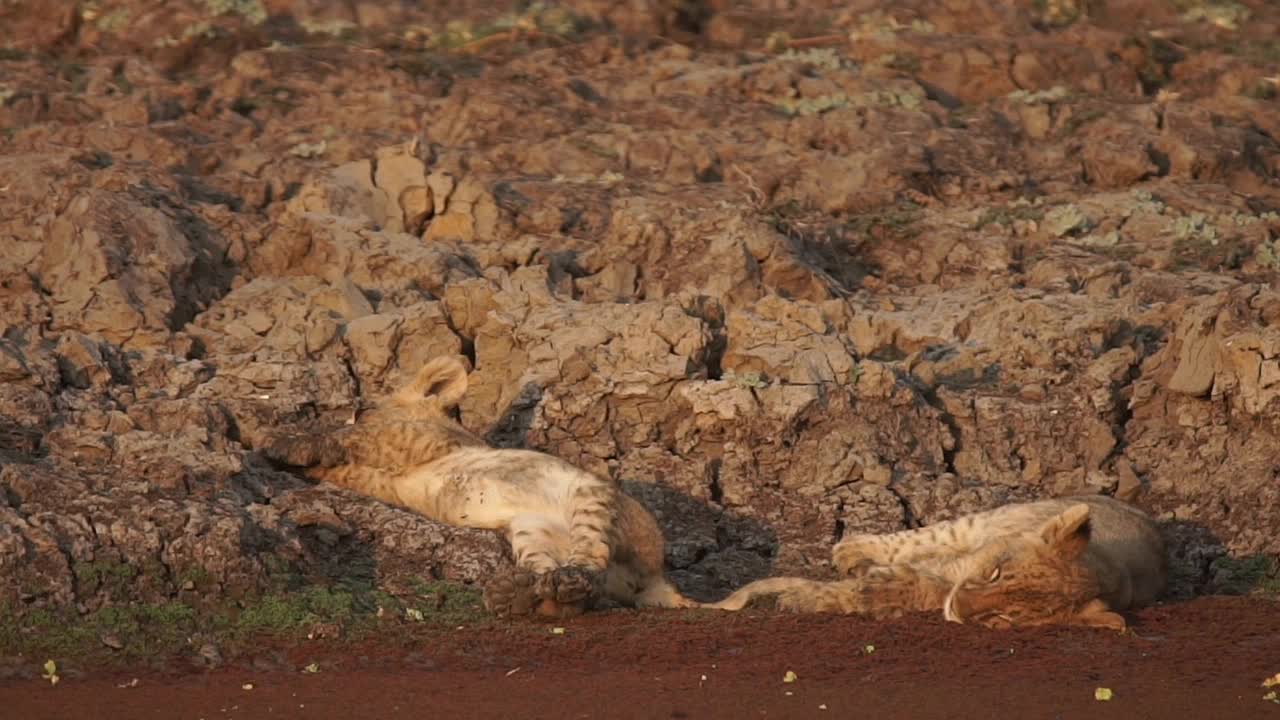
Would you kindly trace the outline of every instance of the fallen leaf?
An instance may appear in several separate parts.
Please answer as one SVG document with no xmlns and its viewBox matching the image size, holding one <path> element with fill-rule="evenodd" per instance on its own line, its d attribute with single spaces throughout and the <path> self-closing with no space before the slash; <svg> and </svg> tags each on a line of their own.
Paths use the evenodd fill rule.
<svg viewBox="0 0 1280 720">
<path fill-rule="evenodd" d="M 1262 699 L 1270 701 L 1274 703 L 1280 704 L 1280 695 L 1278 695 L 1277 691 L 1271 691 L 1264 695 Z"/>
<path fill-rule="evenodd" d="M 505 675 L 506 677 L 510 677 L 522 669 L 522 666 L 519 666 L 509 671 Z"/>
<path fill-rule="evenodd" d="M 1112 689 L 1100 687 L 1095 690 L 1095 699 L 1099 701 L 1108 701 L 1112 699 L 1113 696 Z"/>
<path fill-rule="evenodd" d="M 869 644 L 864 646 L 863 650 L 865 654 L 872 654 L 875 650 L 875 646 Z"/>
<path fill-rule="evenodd" d="M 1262 687 L 1267 688 L 1276 686 L 1280 686 L 1280 673 L 1277 674 L 1264 680 L 1262 683 Z"/>
<path fill-rule="evenodd" d="M 405 612 L 407 618 L 418 623 L 424 621 L 425 617 L 421 610 L 414 608 L 407 608 Z"/>
<path fill-rule="evenodd" d="M 254 689 L 254 684 L 252 683 L 246 683 L 242 685 L 242 689 L 247 691 L 250 690 Z"/>
<path fill-rule="evenodd" d="M 327 143 L 324 139 L 314 143 L 301 142 L 297 144 L 289 150 L 289 154 L 302 158 L 313 158 L 324 154 L 327 149 Z"/>
<path fill-rule="evenodd" d="M 139 683 L 139 678 L 134 678 L 129 681 L 125 683 L 118 684 L 117 687 L 123 689 L 137 687 Z"/>
<path fill-rule="evenodd" d="M 551 633 L 557 635 L 564 635 L 566 631 L 564 627 L 555 627 L 551 629 Z"/>
<path fill-rule="evenodd" d="M 197 655 L 200 662 L 209 667 L 215 667 L 223 663 L 223 659 L 217 646 L 212 643 L 204 643 L 199 647 Z"/>
<path fill-rule="evenodd" d="M 319 672 L 319 668 L 318 663 L 314 662 L 304 667 L 304 672 L 314 674 Z"/>
<path fill-rule="evenodd" d="M 784 683 L 791 683 L 795 682 L 798 678 L 796 673 L 788 669 L 784 675 L 783 680 Z"/>
</svg>

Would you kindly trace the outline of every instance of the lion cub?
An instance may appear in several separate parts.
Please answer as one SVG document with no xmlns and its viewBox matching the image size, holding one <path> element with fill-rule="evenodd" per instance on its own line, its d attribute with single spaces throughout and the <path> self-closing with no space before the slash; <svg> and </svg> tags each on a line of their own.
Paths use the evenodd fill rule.
<svg viewBox="0 0 1280 720">
<path fill-rule="evenodd" d="M 611 483 L 551 455 L 529 450 L 493 448 L 447 415 L 465 394 L 468 383 L 466 367 L 456 358 L 441 357 L 428 362 L 408 385 L 389 396 L 339 430 L 280 435 L 263 450 L 266 457 L 303 469 L 307 477 L 333 483 L 451 525 L 504 531 L 510 541 L 517 568 L 512 574 L 491 579 L 484 591 L 485 606 L 500 616 L 536 613 L 553 616 L 578 614 L 599 594 L 625 605 L 641 607 L 695 607 L 664 576 L 664 540 L 653 516 L 638 502 Z"/>
<path fill-rule="evenodd" d="M 918 529 L 882 535 L 852 535 L 833 548 L 834 566 L 849 578 L 827 583 L 797 578 L 771 578 L 749 584 L 720 602 L 704 606 L 728 610 L 741 610 L 756 596 L 777 595 L 780 608 L 804 612 L 833 612 L 888 617 L 911 611 L 942 610 L 947 620 L 997 627 L 1068 624 L 1124 629 L 1126 620 L 1114 611 L 1133 609 L 1152 603 L 1165 587 L 1167 568 L 1163 541 L 1152 519 L 1133 506 L 1105 496 L 1081 496 L 1010 505 Z"/>
</svg>

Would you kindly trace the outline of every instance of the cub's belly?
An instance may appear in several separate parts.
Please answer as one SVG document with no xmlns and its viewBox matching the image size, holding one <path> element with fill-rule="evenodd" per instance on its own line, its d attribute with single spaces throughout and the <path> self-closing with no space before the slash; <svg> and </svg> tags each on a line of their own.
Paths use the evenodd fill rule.
<svg viewBox="0 0 1280 720">
<path fill-rule="evenodd" d="M 490 450 L 484 453 L 461 453 L 424 466 L 409 473 L 398 485 L 398 492 L 405 505 L 418 509 L 432 519 L 456 526 L 505 530 L 516 516 L 532 514 L 554 516 L 565 508 L 546 492 L 546 487 L 525 477 L 512 477 L 499 451 Z"/>
</svg>

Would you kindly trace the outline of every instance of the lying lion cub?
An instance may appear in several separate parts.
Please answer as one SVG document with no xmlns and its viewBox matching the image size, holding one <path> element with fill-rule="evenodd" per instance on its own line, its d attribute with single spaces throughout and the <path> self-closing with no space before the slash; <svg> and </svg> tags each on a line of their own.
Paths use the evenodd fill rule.
<svg viewBox="0 0 1280 720">
<path fill-rule="evenodd" d="M 428 362 L 411 382 L 341 429 L 280 435 L 262 450 L 268 458 L 304 469 L 306 476 L 339 485 L 452 525 L 506 531 L 516 562 L 516 572 L 491 579 L 484 591 L 485 606 L 500 616 L 533 612 L 553 616 L 577 614 L 598 594 L 626 605 L 642 607 L 695 607 L 664 578 L 664 540 L 654 518 L 642 505 L 611 483 L 554 456 L 529 450 L 494 448 L 463 428 L 446 413 L 460 401 L 468 386 L 467 370 L 457 358 L 441 357 Z"/>
<path fill-rule="evenodd" d="M 942 610 L 947 620 L 997 627 L 1068 624 L 1124 629 L 1126 620 L 1115 612 L 1150 605 L 1164 589 L 1167 569 L 1163 541 L 1152 519 L 1133 506 L 1105 496 L 1082 496 L 1011 505 L 918 529 L 883 535 L 853 535 L 834 546 L 834 566 L 849 579 L 823 582 L 794 578 L 769 578 L 749 584 L 722 601 L 704 607 L 739 611 L 756 596 L 777 595 L 780 608 L 802 612 L 831 612 L 889 617 L 912 611 Z"/>
</svg>

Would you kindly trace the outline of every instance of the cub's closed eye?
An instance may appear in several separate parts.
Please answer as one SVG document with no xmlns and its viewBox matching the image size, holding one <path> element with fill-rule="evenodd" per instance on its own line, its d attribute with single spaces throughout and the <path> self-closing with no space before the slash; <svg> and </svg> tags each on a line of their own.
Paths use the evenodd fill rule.
<svg viewBox="0 0 1280 720">
<path fill-rule="evenodd" d="M 1001 574 L 1001 570 L 1000 566 L 996 566 L 990 574 L 988 578 L 988 582 L 995 582 L 1000 578 Z"/>
</svg>

